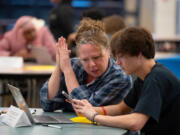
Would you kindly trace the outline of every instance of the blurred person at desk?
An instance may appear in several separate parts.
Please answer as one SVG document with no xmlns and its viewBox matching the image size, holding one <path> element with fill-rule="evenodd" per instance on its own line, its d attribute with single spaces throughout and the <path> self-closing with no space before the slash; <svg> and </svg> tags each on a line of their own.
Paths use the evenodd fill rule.
<svg viewBox="0 0 180 135">
<path fill-rule="evenodd" d="M 102 111 L 102 109 L 98 107 L 94 107 L 85 100 L 73 100 L 73 105 L 76 111 L 83 114 L 89 119 L 102 125 L 122 128 L 130 130 L 141 130 L 142 135 L 163 135 L 167 134 L 178 135 L 180 134 L 180 127 L 179 129 L 180 121 L 180 81 L 176 76 L 161 64 L 156 62 L 154 59 L 155 53 L 155 49 L 154 42 L 150 33 L 146 30 L 142 28 L 130 27 L 118 32 L 113 35 L 111 42 L 111 49 L 113 54 L 116 58 L 117 62 L 123 69 L 127 74 L 134 74 L 138 77 L 135 81 L 133 87 L 123 101 L 116 105 L 106 106 L 105 105 L 104 109 L 109 116 L 104 116 L 97 113 Z"/>
<path fill-rule="evenodd" d="M 124 73 L 120 66 L 116 65 L 115 61 L 110 57 L 110 50 L 108 42 L 107 36 L 104 30 L 103 24 L 101 21 L 97 21 L 87 18 L 82 20 L 78 29 L 76 37 L 77 50 L 77 54 L 78 58 L 74 58 L 70 59 L 69 52 L 65 39 L 62 37 L 58 40 L 56 51 L 56 66 L 49 80 L 45 83 L 41 89 L 40 94 L 40 104 L 44 111 L 53 111 L 58 109 L 62 109 L 66 111 L 73 111 L 72 104 L 67 103 L 65 98 L 62 94 L 62 90 L 67 91 L 72 98 L 79 99 L 86 99 L 95 106 L 99 106 L 119 103 L 129 91 L 132 85 L 132 82 L 130 77 Z"/>
<path fill-rule="evenodd" d="M 21 16 L 17 21 L 13 29 L 5 33 L 5 34 L 3 38 L 0 42 L 0 56 L 19 56 L 23 57 L 25 61 L 27 61 L 31 59 L 35 59 L 32 53 L 31 52 L 32 47 L 34 46 L 39 47 L 43 47 L 47 48 L 48 51 L 52 58 L 53 59 L 55 60 L 56 56 L 55 47 L 55 41 L 51 33 L 48 28 L 44 25 L 44 21 L 40 19 L 34 18 L 36 17 L 26 16 Z"/>
</svg>

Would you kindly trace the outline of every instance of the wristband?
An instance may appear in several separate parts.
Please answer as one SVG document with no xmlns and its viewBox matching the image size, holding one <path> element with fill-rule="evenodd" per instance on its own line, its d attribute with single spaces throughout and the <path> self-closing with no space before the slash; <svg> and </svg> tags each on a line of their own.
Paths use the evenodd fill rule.
<svg viewBox="0 0 180 135">
<path fill-rule="evenodd" d="M 104 115 L 107 115 L 107 113 L 104 107 L 105 106 L 101 106 L 101 107 L 103 111 Z"/>
<path fill-rule="evenodd" d="M 91 119 L 92 123 L 95 124 L 97 123 L 94 121 L 94 120 L 97 115 L 100 115 L 97 113 L 98 112 L 94 113 Z"/>
</svg>

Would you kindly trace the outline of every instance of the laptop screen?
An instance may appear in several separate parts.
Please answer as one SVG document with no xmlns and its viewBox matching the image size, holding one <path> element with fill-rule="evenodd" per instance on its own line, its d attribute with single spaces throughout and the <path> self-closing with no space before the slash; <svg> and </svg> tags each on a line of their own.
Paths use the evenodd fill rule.
<svg viewBox="0 0 180 135">
<path fill-rule="evenodd" d="M 40 47 L 33 46 L 31 50 L 31 52 L 35 57 L 38 64 L 47 65 L 53 65 L 56 63 L 52 60 L 51 56 L 48 51 L 47 48 L 46 48 L 42 46 L 38 46 Z"/>
<path fill-rule="evenodd" d="M 31 122 L 32 123 L 34 123 L 34 121 L 29 109 L 27 103 L 25 101 L 19 88 L 13 86 L 9 84 L 8 83 L 8 87 L 11 92 L 14 99 L 15 99 L 16 103 L 26 114 Z"/>
</svg>

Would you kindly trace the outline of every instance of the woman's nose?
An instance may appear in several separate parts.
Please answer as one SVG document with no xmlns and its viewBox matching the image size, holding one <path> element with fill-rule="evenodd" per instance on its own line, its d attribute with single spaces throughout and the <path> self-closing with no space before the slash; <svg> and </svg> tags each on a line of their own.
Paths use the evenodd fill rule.
<svg viewBox="0 0 180 135">
<path fill-rule="evenodd" d="M 89 62 L 90 66 L 95 66 L 96 65 L 94 61 L 94 60 L 91 59 Z"/>
</svg>

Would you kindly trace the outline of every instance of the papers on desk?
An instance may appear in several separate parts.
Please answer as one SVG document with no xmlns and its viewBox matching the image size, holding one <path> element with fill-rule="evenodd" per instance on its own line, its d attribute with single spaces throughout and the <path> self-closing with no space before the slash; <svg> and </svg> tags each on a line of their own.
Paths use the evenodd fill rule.
<svg viewBox="0 0 180 135">
<path fill-rule="evenodd" d="M 5 125 L 2 123 L 2 118 L 3 118 L 5 114 L 1 114 L 0 117 L 0 126 L 1 126 Z"/>
<path fill-rule="evenodd" d="M 22 68 L 23 66 L 23 58 L 21 57 L 8 56 L 8 57 L 5 56 L 1 56 L 0 59 L 0 68 Z"/>
<path fill-rule="evenodd" d="M 30 126 L 32 125 L 24 111 L 23 111 L 20 109 L 16 107 L 11 105 L 11 106 L 8 111 L 7 114 L 4 115 L 2 119 L 2 123 L 3 122 L 9 126 L 14 127 Z"/>
<path fill-rule="evenodd" d="M 0 126 L 3 126 L 4 124 L 3 122 L 2 124 L 2 119 L 7 111 L 8 111 L 8 108 L 4 107 L 1 107 L 0 110 Z"/>
</svg>

